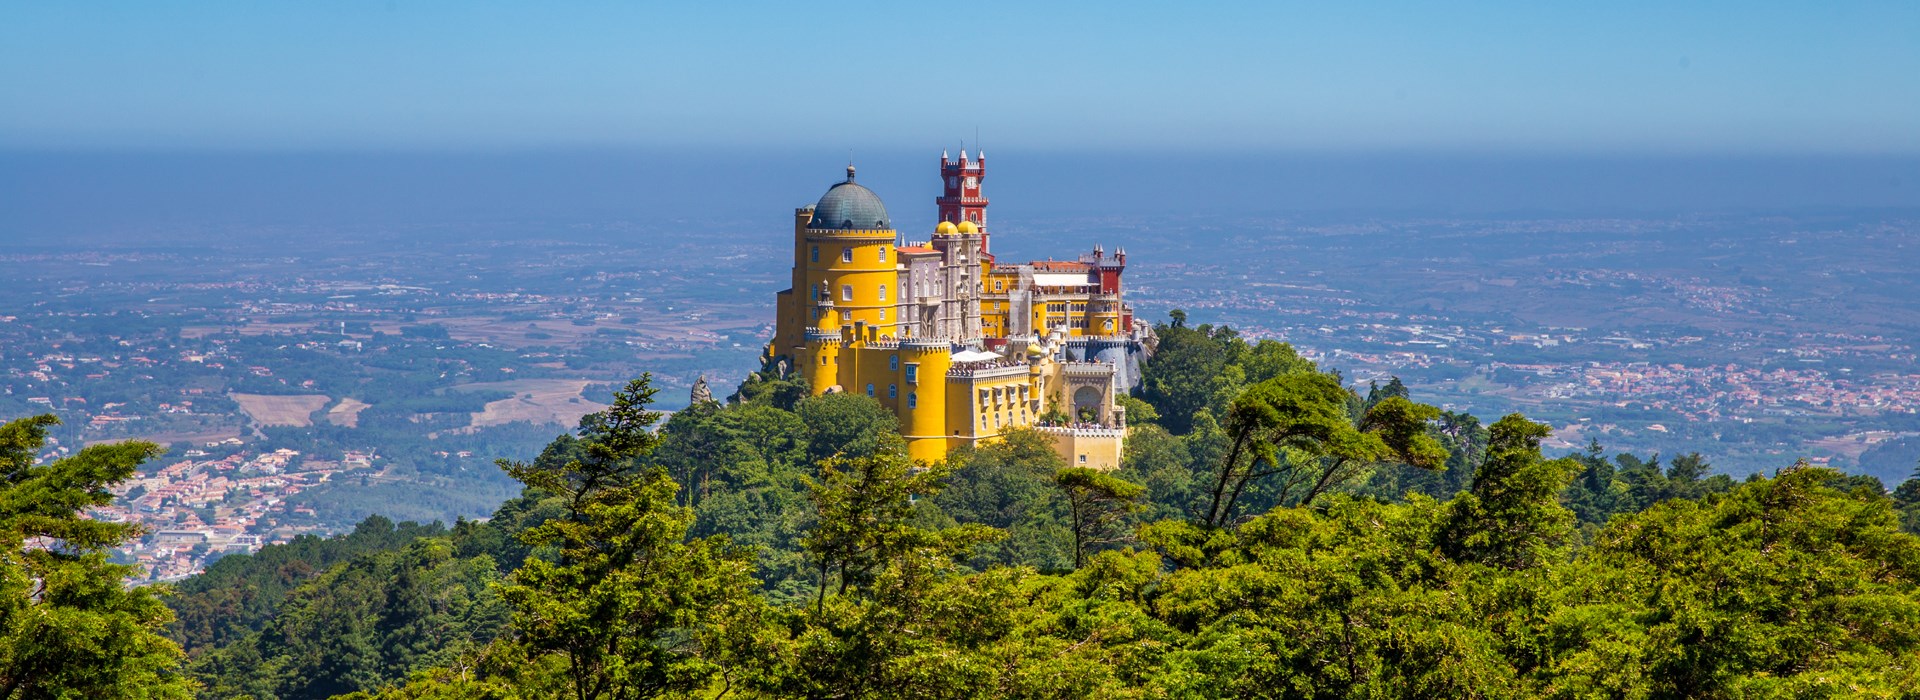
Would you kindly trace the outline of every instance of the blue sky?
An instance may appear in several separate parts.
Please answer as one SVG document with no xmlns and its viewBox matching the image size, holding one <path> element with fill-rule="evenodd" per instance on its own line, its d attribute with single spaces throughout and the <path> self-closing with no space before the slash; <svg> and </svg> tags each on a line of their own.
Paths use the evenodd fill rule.
<svg viewBox="0 0 1920 700">
<path fill-rule="evenodd" d="M 1920 155 L 1920 2 L 1135 3 L 523 3 L 453 2 L 65 3 L 0 1 L 0 148 L 186 150 L 494 150 L 596 148 L 922 149 L 971 139 L 977 128 L 989 149 L 1058 150 L 1603 153 Z"/>
</svg>

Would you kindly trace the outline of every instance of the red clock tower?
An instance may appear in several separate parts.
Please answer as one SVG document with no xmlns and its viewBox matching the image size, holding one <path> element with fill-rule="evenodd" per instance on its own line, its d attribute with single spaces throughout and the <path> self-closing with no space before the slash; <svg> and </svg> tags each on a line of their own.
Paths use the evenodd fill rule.
<svg viewBox="0 0 1920 700">
<path fill-rule="evenodd" d="M 963 147 L 958 162 L 952 160 L 947 153 L 943 152 L 940 166 L 944 192 L 936 201 L 939 213 L 939 220 L 957 225 L 964 221 L 973 222 L 982 235 L 982 251 L 987 252 L 987 223 L 985 213 L 988 201 L 981 193 L 981 184 L 984 179 L 984 152 L 980 152 L 978 160 L 971 160 Z"/>
</svg>

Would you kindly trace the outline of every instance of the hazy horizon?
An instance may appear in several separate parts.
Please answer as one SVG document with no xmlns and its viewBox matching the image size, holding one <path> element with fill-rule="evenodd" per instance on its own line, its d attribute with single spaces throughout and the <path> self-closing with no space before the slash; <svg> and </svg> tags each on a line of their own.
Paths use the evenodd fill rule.
<svg viewBox="0 0 1920 700">
<path fill-rule="evenodd" d="M 427 153 L 207 153 L 0 151 L 0 237 L 20 243 L 47 233 L 108 241 L 122 233 L 227 225 L 321 226 L 527 222 L 571 223 L 630 222 L 643 230 L 706 229 L 716 226 L 783 229 L 793 207 L 809 203 L 842 175 L 848 154 L 819 151 L 725 151 L 603 149 L 533 152 Z M 1235 156 L 1094 150 L 1029 152 L 990 149 L 987 191 L 995 220 L 1004 226 L 1035 218 L 1068 216 L 1167 217 L 1311 215 L 1361 216 L 1659 216 L 1835 210 L 1905 210 L 1920 207 L 1920 157 L 1491 155 L 1458 153 L 1258 153 Z M 881 194 L 907 236 L 932 224 L 938 144 L 921 150 L 854 153 L 860 181 Z"/>
<path fill-rule="evenodd" d="M 626 222 L 669 233 L 711 226 L 782 229 L 791 208 L 815 200 L 851 158 L 909 233 L 932 222 L 938 152 L 985 146 L 993 158 L 986 188 L 1001 225 L 1047 216 L 1452 215 L 1605 216 L 1920 208 L 1920 5 L 1841 2 L 1802 7 L 1743 3 L 1617 3 L 1605 6 L 1404 2 L 1339 7 L 1272 3 L 1039 5 L 987 1 L 954 8 L 854 2 L 795 9 L 770 3 L 707 7 L 586 2 L 559 7 L 411 2 L 212 6 L 10 4 L 0 17 L 0 171 L 0 238 L 162 236 L 201 226 Z"/>
</svg>

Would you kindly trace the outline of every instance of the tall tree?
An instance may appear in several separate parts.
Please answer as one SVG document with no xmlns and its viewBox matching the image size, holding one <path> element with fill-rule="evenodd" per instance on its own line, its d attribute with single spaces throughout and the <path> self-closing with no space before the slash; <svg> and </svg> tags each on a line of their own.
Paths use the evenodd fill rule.
<svg viewBox="0 0 1920 700">
<path fill-rule="evenodd" d="M 1145 488 L 1099 470 L 1077 467 L 1064 469 L 1057 473 L 1055 482 L 1065 494 L 1070 513 L 1070 526 L 1074 541 L 1074 569 L 1086 565 L 1088 550 L 1094 546 L 1122 541 L 1125 536 L 1117 531 L 1126 516 L 1141 509 L 1138 499 L 1145 493 Z"/>
<path fill-rule="evenodd" d="M 1443 549 L 1454 559 L 1516 570 L 1528 568 L 1544 561 L 1551 549 L 1560 545 L 1571 530 L 1573 515 L 1557 498 L 1581 466 L 1573 459 L 1544 460 L 1540 452 L 1540 441 L 1551 433 L 1550 426 L 1530 421 L 1516 412 L 1491 425 L 1487 457 L 1476 473 L 1471 489 L 1452 500 L 1440 535 Z"/>
<path fill-rule="evenodd" d="M 512 607 L 517 646 L 534 658 L 555 654 L 564 668 L 565 684 L 576 700 L 645 698 L 702 686 L 717 670 L 694 632 L 706 621 L 750 603 L 753 582 L 749 555 L 722 537 L 687 539 L 693 512 L 674 503 L 678 486 L 664 470 L 642 462 L 660 441 L 651 429 L 660 414 L 647 410 L 655 392 L 645 374 L 618 393 L 609 409 L 582 418 L 576 457 L 559 464 L 502 462 L 500 466 L 531 489 L 554 495 L 564 504 L 565 514 L 524 531 L 519 539 L 536 550 L 501 589 L 501 595 Z"/>
<path fill-rule="evenodd" d="M 68 457 L 36 465 L 55 417 L 43 415 L 0 424 L 0 700 L 19 698 L 188 698 L 191 684 L 178 672 L 181 650 L 160 632 L 174 618 L 153 587 L 129 588 L 123 583 L 133 572 L 132 567 L 108 563 L 108 551 L 133 539 L 140 531 L 137 525 L 85 518 L 86 509 L 108 505 L 114 499 L 108 488 L 131 477 L 138 465 L 162 452 L 156 444 L 138 441 L 88 447 Z"/>
<path fill-rule="evenodd" d="M 811 491 L 818 522 L 802 543 L 820 574 L 815 610 L 824 605 L 829 587 L 842 594 L 863 592 L 882 570 L 903 556 L 917 551 L 934 550 L 958 556 L 980 542 L 998 538 L 997 530 L 978 524 L 937 531 L 915 525 L 910 514 L 916 500 L 937 494 L 948 470 L 944 463 L 921 468 L 895 449 L 865 456 L 829 458 L 819 466 L 820 478 Z"/>
<path fill-rule="evenodd" d="M 1299 372 L 1280 375 L 1249 388 L 1230 404 L 1227 425 L 1232 444 L 1216 472 L 1208 507 L 1200 522 L 1210 528 L 1222 527 L 1235 519 L 1239 502 L 1251 486 L 1268 477 L 1281 477 L 1272 497 L 1275 505 L 1307 504 L 1332 489 L 1356 478 L 1369 464 L 1394 461 L 1432 470 L 1443 466 L 1448 453 L 1428 431 L 1429 423 L 1440 415 L 1438 409 L 1397 397 L 1386 399 L 1364 412 L 1356 423 L 1350 411 L 1350 400 L 1356 398 L 1333 375 L 1315 372 Z"/>
</svg>

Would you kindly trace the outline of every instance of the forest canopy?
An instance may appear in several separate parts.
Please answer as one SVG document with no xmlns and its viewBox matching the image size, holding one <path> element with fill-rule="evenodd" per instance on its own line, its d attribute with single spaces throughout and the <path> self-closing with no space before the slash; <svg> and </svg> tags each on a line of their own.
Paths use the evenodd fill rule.
<svg viewBox="0 0 1920 700">
<path fill-rule="evenodd" d="M 163 691 L 217 698 L 1087 697 L 1906 697 L 1920 680 L 1920 479 L 1888 492 L 1878 481 L 1796 463 L 1740 482 L 1714 473 L 1701 455 L 1608 455 L 1600 444 L 1557 459 L 1541 452 L 1549 428 L 1515 413 L 1491 422 L 1421 403 L 1399 381 L 1355 388 L 1276 341 L 1247 342 L 1230 329 L 1183 323 L 1160 325 L 1161 348 L 1147 363 L 1122 466 L 1111 472 L 1068 468 L 1040 433 L 1019 430 L 931 465 L 908 460 L 890 413 L 864 395 L 809 396 L 803 380 L 766 367 L 724 403 L 704 401 L 664 418 L 644 375 L 530 461 L 500 463 L 523 490 L 487 520 L 444 527 L 370 519 L 352 534 L 232 556 L 176 589 L 170 616 L 140 588 L 97 602 L 128 617 L 135 667 Z M 114 575 L 85 551 L 123 534 L 87 534 L 68 549 L 33 544 L 48 513 L 6 510 L 11 551 Z M 29 583 L 8 583 L 5 634 L 49 623 Z M 11 473 L 30 468 L 31 428 L 9 424 Z M 19 677 L 23 655 L 0 656 L 0 680 Z M 146 455 L 136 449 L 112 458 L 129 465 Z M 0 505 L 24 503 L 0 489 Z"/>
</svg>

